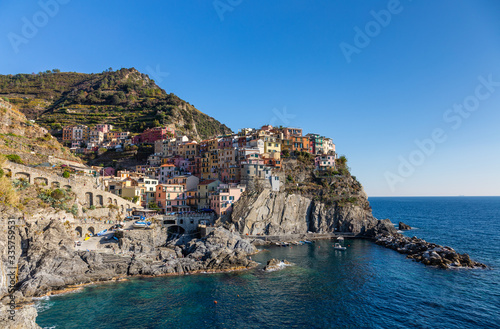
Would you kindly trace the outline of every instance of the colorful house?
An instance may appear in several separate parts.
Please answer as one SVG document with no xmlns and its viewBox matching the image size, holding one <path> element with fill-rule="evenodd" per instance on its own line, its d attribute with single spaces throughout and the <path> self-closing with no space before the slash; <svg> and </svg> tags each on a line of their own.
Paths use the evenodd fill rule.
<svg viewBox="0 0 500 329">
<path fill-rule="evenodd" d="M 245 190 L 245 186 L 233 184 L 220 184 L 218 187 L 216 192 L 210 195 L 210 208 L 215 211 L 218 216 L 228 214 L 232 212 L 232 207 L 235 202 L 238 201 L 242 194 Z"/>
</svg>

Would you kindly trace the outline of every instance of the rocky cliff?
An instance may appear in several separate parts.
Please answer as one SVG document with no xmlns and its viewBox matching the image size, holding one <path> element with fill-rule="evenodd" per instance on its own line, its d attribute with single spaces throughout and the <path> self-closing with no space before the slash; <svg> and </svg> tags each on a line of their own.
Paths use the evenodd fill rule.
<svg viewBox="0 0 500 329">
<path fill-rule="evenodd" d="M 380 232 L 396 232 L 389 220 L 380 221 L 374 218 L 366 195 L 360 183 L 346 170 L 333 171 L 320 173 L 315 170 L 310 159 L 303 156 L 296 159 L 288 158 L 283 161 L 282 169 L 277 174 L 283 184 L 279 191 L 272 191 L 264 181 L 254 183 L 255 188 L 249 190 L 234 206 L 230 221 L 240 233 L 252 235 L 281 235 L 313 232 L 317 233 L 334 232 L 350 232 L 360 236 L 374 236 Z M 339 169 L 346 168 L 345 164 L 338 163 Z"/>
<path fill-rule="evenodd" d="M 222 228 L 218 228 L 202 239 L 195 239 L 184 245 L 166 247 L 167 239 L 166 231 L 160 227 L 150 230 L 124 231 L 118 242 L 100 240 L 98 250 L 90 251 L 78 251 L 74 249 L 74 243 L 64 224 L 58 220 L 41 220 L 34 222 L 29 222 L 16 228 L 19 271 L 17 287 L 17 301 L 23 301 L 27 298 L 45 295 L 50 291 L 63 289 L 68 286 L 114 279 L 131 275 L 151 275 L 178 274 L 201 271 L 234 270 L 252 267 L 256 265 L 245 257 L 255 252 L 255 247 L 235 233 L 230 232 Z"/>
</svg>

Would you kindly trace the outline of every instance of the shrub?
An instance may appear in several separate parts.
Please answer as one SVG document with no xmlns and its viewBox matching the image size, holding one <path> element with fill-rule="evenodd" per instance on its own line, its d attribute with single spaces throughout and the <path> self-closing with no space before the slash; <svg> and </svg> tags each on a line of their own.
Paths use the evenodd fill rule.
<svg viewBox="0 0 500 329">
<path fill-rule="evenodd" d="M 19 197 L 17 193 L 9 179 L 3 177 L 1 178 L 0 179 L 0 202 L 3 203 L 10 205 L 14 205 L 18 203 L 19 199 Z"/>
<path fill-rule="evenodd" d="M 54 189 L 56 190 L 53 190 L 51 194 L 50 194 L 53 199 L 57 200 L 61 200 L 65 198 L 66 194 L 67 193 L 63 190 L 59 189 Z"/>
<path fill-rule="evenodd" d="M 20 157 L 19 155 L 15 154 L 8 154 L 10 155 L 6 155 L 6 157 L 9 161 L 20 164 L 23 164 L 23 162 Z"/>
<path fill-rule="evenodd" d="M 148 204 L 148 208 L 151 209 L 156 210 L 160 210 L 159 206 L 153 201 L 150 201 Z"/>
<path fill-rule="evenodd" d="M 70 176 L 70 174 L 66 169 L 63 173 L 63 177 L 65 178 L 69 178 Z"/>
</svg>

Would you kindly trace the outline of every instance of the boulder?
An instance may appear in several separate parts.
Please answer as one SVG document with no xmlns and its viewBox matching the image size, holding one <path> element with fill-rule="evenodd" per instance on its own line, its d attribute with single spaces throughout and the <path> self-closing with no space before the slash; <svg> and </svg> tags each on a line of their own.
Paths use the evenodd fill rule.
<svg viewBox="0 0 500 329">
<path fill-rule="evenodd" d="M 274 271 L 282 269 L 286 266 L 289 266 L 294 265 L 286 260 L 279 261 L 281 260 L 276 259 L 272 258 L 274 259 L 269 260 L 264 268 L 264 271 Z"/>
<path fill-rule="evenodd" d="M 398 225 L 399 226 L 399 230 L 405 231 L 406 230 L 411 230 L 412 228 L 412 227 L 400 221 Z"/>
</svg>

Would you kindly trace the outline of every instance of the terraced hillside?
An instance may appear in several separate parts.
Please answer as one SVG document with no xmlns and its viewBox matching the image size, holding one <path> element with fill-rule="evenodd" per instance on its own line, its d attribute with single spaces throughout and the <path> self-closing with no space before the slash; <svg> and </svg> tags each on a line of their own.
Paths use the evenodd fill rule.
<svg viewBox="0 0 500 329">
<path fill-rule="evenodd" d="M 39 164 L 48 161 L 50 156 L 71 161 L 81 162 L 81 160 L 73 156 L 68 149 L 61 144 L 43 128 L 27 120 L 25 116 L 16 109 L 10 103 L 0 100 L 0 158 L 3 154 L 12 161 L 25 164 Z"/>
<path fill-rule="evenodd" d="M 73 124 L 85 124 L 91 126 L 98 123 L 109 123 L 115 125 L 117 129 L 124 131 L 141 132 L 146 128 L 161 125 L 173 124 L 178 131 L 191 137 L 200 139 L 232 132 L 229 128 L 213 118 L 203 113 L 187 102 L 172 94 L 168 94 L 145 74 L 131 68 L 92 74 L 66 72 L 62 73 L 57 70 L 30 74 L 0 75 L 0 95 L 12 103 L 30 119 L 35 119 L 38 124 L 48 129 L 55 135 L 66 125 Z"/>
</svg>

